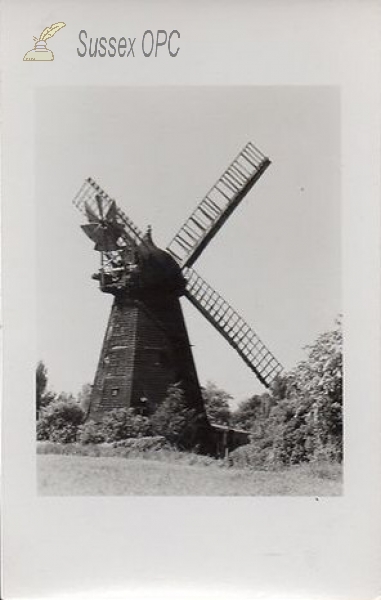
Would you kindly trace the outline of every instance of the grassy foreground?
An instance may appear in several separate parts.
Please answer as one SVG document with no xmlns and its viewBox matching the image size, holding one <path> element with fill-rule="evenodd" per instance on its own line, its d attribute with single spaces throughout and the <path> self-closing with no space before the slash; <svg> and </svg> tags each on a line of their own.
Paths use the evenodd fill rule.
<svg viewBox="0 0 381 600">
<path fill-rule="evenodd" d="M 78 495 L 84 496 L 153 495 L 167 496 L 174 495 L 231 496 L 256 495 L 332 496 L 342 494 L 341 470 L 338 465 L 319 466 L 306 464 L 275 471 L 253 471 L 228 468 L 213 464 L 208 465 L 200 464 L 193 465 L 142 458 L 100 457 L 51 454 L 38 454 L 37 459 L 38 494 L 51 496 Z"/>
</svg>

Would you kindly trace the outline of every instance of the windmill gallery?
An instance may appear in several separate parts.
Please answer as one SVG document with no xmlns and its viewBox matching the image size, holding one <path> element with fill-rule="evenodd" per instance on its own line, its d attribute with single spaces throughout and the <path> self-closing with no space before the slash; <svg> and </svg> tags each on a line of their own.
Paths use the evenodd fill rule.
<svg viewBox="0 0 381 600">
<path fill-rule="evenodd" d="M 282 366 L 257 335 L 232 306 L 195 272 L 193 265 L 209 243 L 271 163 L 250 141 L 233 161 L 187 219 L 164 251 L 155 245 L 150 227 L 144 235 L 112 198 L 91 177 L 85 181 L 74 200 L 74 204 L 86 217 L 88 222 L 81 228 L 95 244 L 95 249 L 100 255 L 100 268 L 93 278 L 99 281 L 101 291 L 113 295 L 114 299 L 92 388 L 88 417 L 99 421 L 106 412 L 118 408 L 133 408 L 145 415 L 150 415 L 164 399 L 169 386 L 178 383 L 183 391 L 186 404 L 199 413 L 199 433 L 200 447 L 212 452 L 222 433 L 208 422 L 180 301 L 180 297 L 186 297 L 233 348 L 264 386 L 269 387 L 282 370 Z"/>
</svg>

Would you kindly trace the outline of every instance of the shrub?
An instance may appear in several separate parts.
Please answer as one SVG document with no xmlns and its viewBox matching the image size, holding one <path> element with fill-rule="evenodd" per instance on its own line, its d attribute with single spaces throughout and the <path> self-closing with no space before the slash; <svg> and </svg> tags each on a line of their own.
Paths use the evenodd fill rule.
<svg viewBox="0 0 381 600">
<path fill-rule="evenodd" d="M 188 407 L 185 401 L 184 394 L 179 384 L 175 384 L 169 387 L 167 396 L 152 415 L 151 420 L 153 432 L 157 435 L 164 436 L 170 444 L 180 449 L 190 449 L 195 447 L 198 439 L 198 431 L 203 415 L 199 415 L 196 410 Z"/>
<path fill-rule="evenodd" d="M 78 428 L 77 439 L 81 444 L 97 444 L 105 442 L 106 436 L 101 424 L 95 422 L 91 420 L 89 420 Z"/>
<path fill-rule="evenodd" d="M 227 459 L 227 463 L 230 467 L 263 470 L 268 470 L 281 467 L 281 463 L 270 445 L 251 443 L 239 447 L 230 453 Z"/>
<path fill-rule="evenodd" d="M 342 461 L 342 385 L 343 381 L 342 362 L 342 340 L 341 325 L 338 321 L 334 330 L 320 335 L 316 341 L 308 347 L 308 357 L 291 372 L 275 379 L 270 395 L 255 396 L 239 405 L 233 416 L 233 424 L 252 431 L 251 446 L 233 456 L 232 460 L 249 464 L 280 465 L 287 466 L 315 460 L 334 461 Z M 259 437 L 255 429 L 260 431 Z"/>
<path fill-rule="evenodd" d="M 205 387 L 202 388 L 202 394 L 207 415 L 210 422 L 222 425 L 228 425 L 230 422 L 231 415 L 229 403 L 232 399 L 232 396 L 223 390 L 219 388 L 212 382 L 208 381 Z"/>
<path fill-rule="evenodd" d="M 84 418 L 84 413 L 80 406 L 72 398 L 61 395 L 41 411 L 40 418 L 37 424 L 37 440 L 49 440 L 55 442 L 68 443 L 76 441 L 78 429 L 82 423 Z"/>
<path fill-rule="evenodd" d="M 106 414 L 101 422 L 97 424 L 97 428 L 104 437 L 103 441 L 110 442 L 115 442 L 129 438 L 145 437 L 151 434 L 151 425 L 150 420 L 146 417 L 136 414 L 132 408 L 126 409 L 115 409 Z"/>
<path fill-rule="evenodd" d="M 163 449 L 171 449 L 165 437 L 161 436 L 148 436 L 150 437 L 131 438 L 114 442 L 113 445 L 114 448 L 125 448 L 130 449 L 134 451 L 140 452 L 151 451 L 157 451 Z"/>
<path fill-rule="evenodd" d="M 97 422 L 90 420 L 78 427 L 77 436 L 77 440 L 82 444 L 94 444 L 122 442 L 126 440 L 146 437 L 151 435 L 151 424 L 148 418 L 135 414 L 134 409 L 130 408 L 128 409 L 115 409 L 107 413 L 102 420 Z M 38 438 L 41 439 L 51 439 L 49 438 Z"/>
<path fill-rule="evenodd" d="M 267 419 L 273 402 L 274 402 L 272 398 L 267 392 L 261 395 L 255 395 L 248 399 L 241 402 L 236 410 L 232 413 L 232 426 L 248 431 L 255 429 L 263 422 Z"/>
</svg>

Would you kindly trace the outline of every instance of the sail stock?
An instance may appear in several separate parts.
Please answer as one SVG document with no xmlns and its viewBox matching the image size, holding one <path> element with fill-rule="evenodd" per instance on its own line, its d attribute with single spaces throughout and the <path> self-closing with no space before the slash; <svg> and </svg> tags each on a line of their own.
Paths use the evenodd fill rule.
<svg viewBox="0 0 381 600">
<path fill-rule="evenodd" d="M 175 259 L 181 267 L 191 267 L 203 250 L 229 217 L 270 164 L 270 160 L 261 153 L 250 141 L 233 161 L 201 201 L 168 245 L 167 250 Z"/>
<path fill-rule="evenodd" d="M 283 371 L 283 367 L 266 346 L 259 337 L 229 303 L 225 300 L 199 275 L 192 269 L 188 268 L 183 271 L 187 281 L 185 294 L 189 300 L 238 353 L 248 366 L 265 386 L 269 387 L 275 378 Z"/>
</svg>

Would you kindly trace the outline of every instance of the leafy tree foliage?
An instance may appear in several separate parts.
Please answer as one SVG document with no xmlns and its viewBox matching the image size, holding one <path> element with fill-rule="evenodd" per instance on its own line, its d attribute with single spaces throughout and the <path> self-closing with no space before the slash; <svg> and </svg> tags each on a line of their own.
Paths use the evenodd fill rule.
<svg viewBox="0 0 381 600">
<path fill-rule="evenodd" d="M 115 409 L 107 413 L 100 424 L 100 426 L 104 433 L 106 442 L 114 442 L 130 438 L 134 438 L 146 436 L 151 434 L 151 424 L 148 418 L 135 413 L 134 409 L 130 408 L 126 409 Z"/>
<path fill-rule="evenodd" d="M 77 399 L 79 403 L 85 414 L 86 416 L 88 412 L 90 405 L 90 400 L 92 389 L 92 385 L 89 383 L 87 383 L 83 385 L 78 393 Z"/>
<path fill-rule="evenodd" d="M 343 383 L 342 342 L 341 324 L 338 319 L 334 329 L 319 336 L 315 342 L 306 348 L 308 355 L 306 360 L 302 362 L 291 372 L 277 378 L 273 385 L 270 395 L 254 396 L 240 405 L 233 416 L 233 423 L 237 426 L 253 432 L 250 447 L 233 451 L 231 460 L 248 461 L 254 466 L 261 464 L 266 467 L 281 464 L 294 464 L 321 457 L 331 460 L 342 460 L 342 405 Z"/>
<path fill-rule="evenodd" d="M 202 393 L 204 401 L 206 412 L 210 422 L 222 425 L 228 425 L 230 422 L 231 415 L 229 403 L 233 398 L 226 392 L 218 387 L 213 383 L 209 381 L 202 389 Z"/>
<path fill-rule="evenodd" d="M 305 441 L 305 451 L 309 454 L 313 452 L 318 453 L 324 448 L 337 458 L 342 458 L 342 433 L 343 375 L 342 338 L 341 321 L 337 319 L 335 329 L 319 336 L 315 342 L 307 348 L 308 352 L 308 358 L 299 364 L 295 370 L 288 376 L 287 396 L 288 402 L 294 410 L 295 429 L 304 429 Z"/>
<path fill-rule="evenodd" d="M 50 402 L 54 400 L 55 396 L 52 392 L 48 391 L 47 387 L 48 381 L 48 372 L 46 367 L 43 361 L 39 361 L 37 365 L 35 374 L 36 380 L 36 417 L 38 418 L 41 410 L 47 406 Z"/>
<path fill-rule="evenodd" d="M 55 442 L 66 443 L 75 442 L 77 437 L 78 428 L 82 424 L 84 417 L 83 411 L 78 403 L 74 400 L 72 396 L 61 394 L 54 400 L 41 410 L 40 417 L 37 423 L 37 440 L 49 440 Z"/>
<path fill-rule="evenodd" d="M 197 444 L 198 434 L 198 429 L 203 415 L 197 414 L 196 410 L 188 407 L 185 401 L 183 391 L 179 383 L 169 386 L 167 395 L 165 399 L 158 407 L 151 417 L 151 421 L 154 434 L 163 436 L 172 444 L 180 449 L 188 449 L 192 448 Z"/>
<path fill-rule="evenodd" d="M 260 395 L 255 395 L 248 399 L 240 403 L 238 407 L 234 412 L 232 416 L 232 422 L 233 426 L 247 431 L 257 430 L 260 424 L 268 417 L 272 402 L 273 402 L 272 397 L 267 393 Z"/>
<path fill-rule="evenodd" d="M 48 378 L 47 375 L 47 369 L 45 365 L 42 361 L 39 361 L 36 368 L 36 395 L 38 400 L 41 399 L 46 390 Z"/>
<path fill-rule="evenodd" d="M 79 426 L 77 433 L 77 441 L 83 444 L 100 444 L 106 442 L 106 433 L 102 427 L 102 423 L 96 422 L 92 420 L 89 420 Z"/>
<path fill-rule="evenodd" d="M 81 444 L 94 444 L 106 442 L 109 443 L 118 443 L 133 438 L 142 438 L 151 435 L 152 429 L 151 424 L 149 419 L 136 413 L 132 408 L 124 409 L 115 409 L 106 413 L 101 421 L 87 420 L 84 424 L 79 427 L 77 439 Z"/>
</svg>

